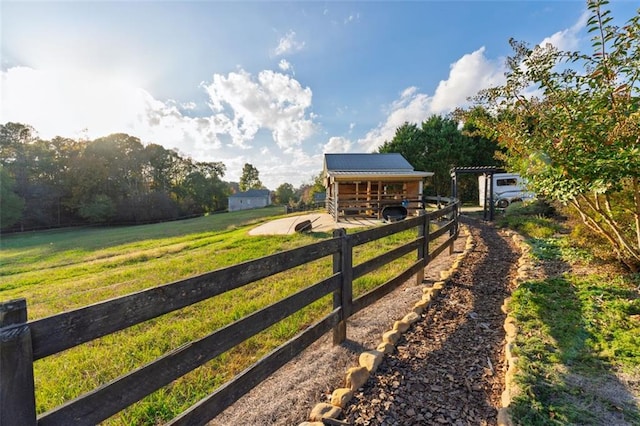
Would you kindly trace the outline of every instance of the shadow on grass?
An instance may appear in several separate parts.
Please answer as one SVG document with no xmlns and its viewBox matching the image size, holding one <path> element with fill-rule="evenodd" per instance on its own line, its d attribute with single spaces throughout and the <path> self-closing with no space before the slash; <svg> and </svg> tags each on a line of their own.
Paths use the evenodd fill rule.
<svg viewBox="0 0 640 426">
<path fill-rule="evenodd" d="M 519 367 L 521 372 L 517 378 L 521 393 L 510 406 L 515 419 L 522 425 L 561 425 L 570 424 L 593 425 L 627 425 L 640 424 L 640 412 L 638 402 L 628 388 L 613 371 L 613 366 L 599 354 L 598 342 L 607 336 L 595 335 L 607 332 L 599 327 L 591 314 L 584 311 L 589 308 L 587 299 L 595 293 L 588 290 L 578 292 L 576 285 L 569 277 L 556 277 L 540 281 L 525 282 L 513 293 L 514 314 L 521 328 L 518 340 Z M 630 296 L 625 291 L 611 287 L 605 283 L 597 287 L 597 296 L 612 299 Z M 558 272 L 556 264 L 552 272 Z"/>
</svg>

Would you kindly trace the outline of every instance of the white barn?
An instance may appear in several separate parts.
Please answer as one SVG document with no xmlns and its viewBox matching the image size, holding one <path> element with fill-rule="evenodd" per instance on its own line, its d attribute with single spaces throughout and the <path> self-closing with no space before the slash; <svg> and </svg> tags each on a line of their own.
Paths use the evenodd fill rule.
<svg viewBox="0 0 640 426">
<path fill-rule="evenodd" d="M 252 189 L 247 191 L 234 194 L 228 197 L 228 211 L 230 212 L 249 209 L 262 208 L 271 205 L 270 191 L 266 189 Z"/>
</svg>

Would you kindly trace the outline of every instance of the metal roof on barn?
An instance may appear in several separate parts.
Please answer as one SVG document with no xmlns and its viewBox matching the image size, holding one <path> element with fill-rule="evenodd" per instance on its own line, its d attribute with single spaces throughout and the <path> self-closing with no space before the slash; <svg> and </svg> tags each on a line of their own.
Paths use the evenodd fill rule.
<svg viewBox="0 0 640 426">
<path fill-rule="evenodd" d="M 411 165 L 400 153 L 349 153 L 345 154 L 325 154 L 325 167 L 327 171 L 342 171 L 346 172 L 367 171 L 414 171 Z"/>
<path fill-rule="evenodd" d="M 240 198 L 238 197 L 247 198 L 258 198 L 267 197 L 270 195 L 270 191 L 265 189 L 266 190 L 258 189 L 251 189 L 249 190 L 244 192 L 240 192 L 230 195 L 229 198 Z"/>
</svg>

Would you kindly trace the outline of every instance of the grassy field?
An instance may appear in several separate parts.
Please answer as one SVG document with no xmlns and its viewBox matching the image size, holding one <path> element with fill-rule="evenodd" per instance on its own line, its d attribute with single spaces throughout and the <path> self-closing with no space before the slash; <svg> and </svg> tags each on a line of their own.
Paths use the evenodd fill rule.
<svg viewBox="0 0 640 426">
<path fill-rule="evenodd" d="M 23 297 L 27 299 L 29 319 L 36 319 L 281 251 L 308 244 L 331 236 L 326 234 L 271 236 L 249 236 L 247 231 L 257 224 L 281 214 L 280 207 L 221 214 L 182 221 L 132 227 L 73 229 L 5 236 L 1 240 L 0 261 L 0 301 Z M 34 367 L 37 411 L 44 412 L 136 368 L 189 341 L 202 337 L 218 328 L 299 290 L 331 274 L 331 259 L 327 257 L 236 290 L 36 362 Z M 331 300 L 328 296 L 155 393 L 105 422 L 125 425 L 154 424 L 171 419 L 266 353 L 330 310 Z M 360 294 L 388 280 L 415 260 L 415 253 L 395 262 L 383 271 L 363 277 L 354 283 L 354 294 Z M 357 248 L 354 254 L 355 265 L 416 237 L 414 232 L 405 232 Z"/>
<path fill-rule="evenodd" d="M 576 248 L 569 236 L 558 232 L 562 227 L 556 220 L 542 216 L 534 211 L 532 215 L 526 212 L 505 217 L 503 223 L 515 228 L 528 237 L 527 241 L 532 247 L 531 255 L 537 264 L 557 272 L 547 279 L 524 282 L 514 291 L 510 307 L 520 329 L 516 342 L 519 371 L 515 379 L 522 393 L 510 405 L 515 420 L 521 425 L 565 425 L 640 424 L 640 400 L 637 387 L 634 394 L 624 382 L 637 383 L 640 378 L 640 275 L 628 273 L 600 262 L 587 250 Z"/>
</svg>

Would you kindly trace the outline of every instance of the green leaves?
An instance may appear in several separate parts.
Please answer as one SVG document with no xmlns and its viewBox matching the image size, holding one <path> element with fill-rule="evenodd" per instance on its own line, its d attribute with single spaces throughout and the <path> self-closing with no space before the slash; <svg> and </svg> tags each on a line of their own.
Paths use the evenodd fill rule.
<svg viewBox="0 0 640 426">
<path fill-rule="evenodd" d="M 246 191 L 250 189 L 262 189 L 263 186 L 259 178 L 259 171 L 252 165 L 248 163 L 245 163 L 239 183 L 241 191 Z"/>
<path fill-rule="evenodd" d="M 412 165 L 417 170 L 434 172 L 434 176 L 427 181 L 427 190 L 435 195 L 445 195 L 450 193 L 450 171 L 452 167 L 465 166 L 495 165 L 497 161 L 494 157 L 498 146 L 494 139 L 484 137 L 474 127 L 470 125 L 461 130 L 456 119 L 433 115 L 423 122 L 419 128 L 416 124 L 405 123 L 397 129 L 393 139 L 384 143 L 378 151 L 382 153 L 394 152 L 402 154 Z M 462 182 L 462 192 L 473 192 L 472 182 Z M 475 195 L 467 194 L 466 199 L 475 199 Z"/>
<path fill-rule="evenodd" d="M 472 123 L 485 136 L 496 135 L 499 143 L 506 149 L 505 159 L 510 168 L 527 178 L 533 191 L 551 198 L 573 204 L 590 227 L 607 238 L 624 261 L 633 269 L 640 265 L 640 198 L 637 181 L 640 176 L 640 84 L 640 18 L 636 15 L 621 27 L 615 26 L 612 14 L 603 8 L 607 1 L 589 1 L 588 6 L 591 15 L 587 23 L 588 30 L 592 35 L 592 52 L 562 52 L 551 46 L 540 46 L 530 49 L 525 43 L 509 40 L 515 54 L 507 60 L 506 84 L 483 91 L 474 100 L 488 113 L 480 116 L 472 110 L 461 113 L 464 119 Z M 599 202 L 597 196 L 603 196 L 608 200 L 619 199 L 618 194 L 635 201 L 635 207 L 618 208 L 609 202 Z M 635 216 L 621 213 L 625 210 L 636 212 Z M 596 194 L 592 202 L 584 204 L 592 194 Z M 530 96 L 533 89 L 540 97 Z"/>
<path fill-rule="evenodd" d="M 227 168 L 220 162 L 196 162 L 154 143 L 145 145 L 136 137 L 121 133 L 112 134 L 92 141 L 58 137 L 48 140 L 39 139 L 32 127 L 18 123 L 0 124 L 0 164 L 3 168 L 2 220 L 0 226 L 4 229 L 18 225 L 23 229 L 58 227 L 72 224 L 101 222 L 136 223 L 172 219 L 183 216 L 226 209 L 229 184 L 221 181 Z"/>
</svg>

